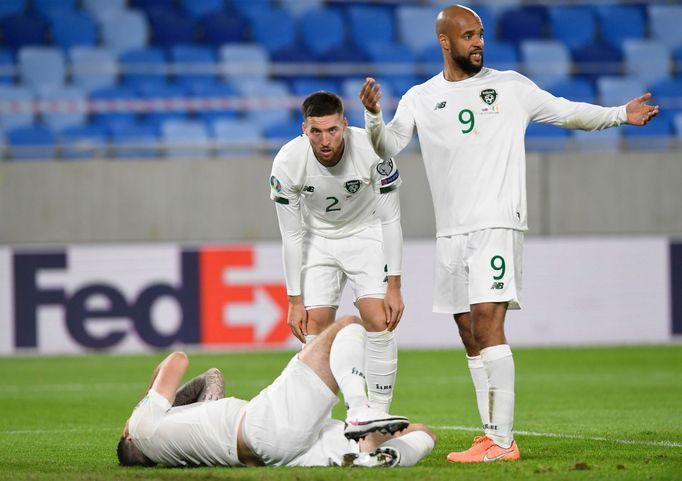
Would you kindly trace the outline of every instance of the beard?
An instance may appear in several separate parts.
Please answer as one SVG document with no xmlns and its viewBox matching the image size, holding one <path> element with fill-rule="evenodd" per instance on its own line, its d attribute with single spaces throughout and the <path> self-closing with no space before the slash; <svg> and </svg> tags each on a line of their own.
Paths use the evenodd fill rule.
<svg viewBox="0 0 682 481">
<path fill-rule="evenodd" d="M 451 53 L 451 57 L 454 63 L 464 72 L 471 75 L 478 74 L 476 73 L 480 72 L 483 66 L 483 53 L 481 50 L 481 64 L 477 65 L 471 62 L 470 58 L 467 56 L 459 55 L 455 53 Z"/>
</svg>

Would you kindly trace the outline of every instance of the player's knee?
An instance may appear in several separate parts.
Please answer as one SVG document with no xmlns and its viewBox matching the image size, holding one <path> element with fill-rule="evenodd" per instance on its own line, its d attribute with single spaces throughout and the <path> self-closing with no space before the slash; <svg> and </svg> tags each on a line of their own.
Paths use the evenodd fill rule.
<svg viewBox="0 0 682 481">
<path fill-rule="evenodd" d="M 434 443 L 434 446 L 437 441 L 437 437 L 435 433 L 427 426 L 425 424 L 417 423 L 411 423 L 410 426 L 415 431 L 421 431 L 425 433 L 431 437 Z"/>
<path fill-rule="evenodd" d="M 358 324 L 363 325 L 363 324 L 362 320 L 358 317 L 353 315 L 349 315 L 343 317 L 337 321 L 336 321 L 340 326 L 344 327 L 348 325 L 354 324 Z"/>
</svg>

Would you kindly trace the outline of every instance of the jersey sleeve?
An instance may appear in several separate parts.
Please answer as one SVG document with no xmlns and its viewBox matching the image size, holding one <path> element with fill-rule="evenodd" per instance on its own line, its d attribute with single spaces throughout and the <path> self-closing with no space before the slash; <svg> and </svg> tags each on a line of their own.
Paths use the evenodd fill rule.
<svg viewBox="0 0 682 481">
<path fill-rule="evenodd" d="M 384 159 L 388 159 L 396 155 L 409 143 L 412 138 L 415 126 L 415 119 L 410 95 L 412 91 L 408 91 L 401 99 L 393 119 L 387 126 L 384 122 L 382 112 L 375 114 L 365 110 L 365 126 L 371 143 L 377 155 Z"/>
<path fill-rule="evenodd" d="M 397 164 L 393 158 L 391 158 L 384 160 L 380 159 L 372 165 L 371 177 L 375 192 L 379 194 L 384 194 L 396 190 L 400 185 L 402 181 Z"/>
<path fill-rule="evenodd" d="M 403 239 L 400 217 L 400 208 L 398 192 L 396 190 L 379 196 L 376 211 L 382 226 L 383 248 L 385 254 L 387 269 L 387 275 L 392 276 L 402 275 L 402 261 Z"/>
<path fill-rule="evenodd" d="M 549 124 L 564 128 L 591 131 L 604 129 L 618 126 L 626 122 L 627 118 L 625 106 L 613 107 L 604 107 L 582 102 L 574 102 L 561 97 L 557 97 L 546 91 L 541 89 L 530 80 L 519 75 L 522 79 L 519 83 L 521 101 L 528 114 L 530 121 Z"/>
<path fill-rule="evenodd" d="M 281 151 L 274 159 L 270 179 L 270 199 L 280 204 L 299 206 L 301 187 L 293 179 L 287 168 L 286 155 Z"/>
</svg>

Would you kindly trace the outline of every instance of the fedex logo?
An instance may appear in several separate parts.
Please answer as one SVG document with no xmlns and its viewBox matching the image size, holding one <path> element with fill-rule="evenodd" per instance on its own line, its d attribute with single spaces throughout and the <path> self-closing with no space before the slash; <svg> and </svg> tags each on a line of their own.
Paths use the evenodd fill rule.
<svg viewBox="0 0 682 481">
<path fill-rule="evenodd" d="M 292 338 L 287 323 L 287 292 L 279 274 L 259 275 L 255 249 L 250 246 L 233 247 L 207 247 L 196 250 L 164 249 L 80 249 L 52 252 L 15 252 L 12 257 L 13 302 L 14 306 L 14 344 L 16 348 L 41 348 L 41 340 L 60 335 L 86 349 L 109 349 L 133 342 L 161 349 L 176 344 L 199 344 L 210 346 L 264 345 L 269 346 L 284 345 Z"/>
</svg>

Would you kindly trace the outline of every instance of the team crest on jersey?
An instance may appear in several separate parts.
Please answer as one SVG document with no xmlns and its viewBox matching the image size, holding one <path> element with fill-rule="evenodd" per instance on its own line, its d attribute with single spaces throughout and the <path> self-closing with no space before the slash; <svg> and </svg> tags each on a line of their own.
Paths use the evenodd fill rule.
<svg viewBox="0 0 682 481">
<path fill-rule="evenodd" d="M 356 193 L 359 189 L 361 184 L 360 180 L 350 180 L 345 183 L 345 188 L 348 192 L 352 194 Z"/>
<path fill-rule="evenodd" d="M 376 165 L 376 169 L 379 174 L 384 176 L 388 175 L 392 172 L 394 164 L 392 159 L 388 159 Z"/>
<path fill-rule="evenodd" d="M 282 190 L 282 186 L 280 182 L 275 176 L 271 176 L 270 180 L 271 188 L 277 192 L 280 193 Z"/>
<path fill-rule="evenodd" d="M 497 92 L 493 89 L 485 89 L 480 92 L 480 96 L 483 101 L 488 105 L 492 105 L 496 100 L 497 96 Z"/>
</svg>

